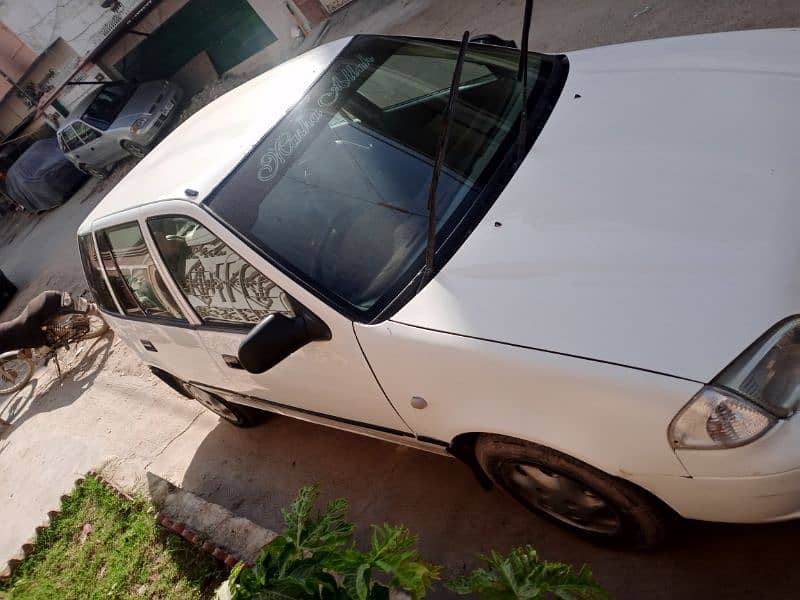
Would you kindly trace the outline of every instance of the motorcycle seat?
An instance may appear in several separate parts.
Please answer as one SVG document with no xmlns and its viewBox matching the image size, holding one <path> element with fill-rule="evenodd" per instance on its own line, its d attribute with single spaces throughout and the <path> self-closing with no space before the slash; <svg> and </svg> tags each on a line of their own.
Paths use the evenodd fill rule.
<svg viewBox="0 0 800 600">
<path fill-rule="evenodd" d="M 28 302 L 24 310 L 15 318 L 9 321 L 0 323 L 0 353 L 27 348 L 34 348 L 47 344 L 47 339 L 41 327 L 49 318 L 58 313 L 61 307 L 61 292 L 55 291 L 46 291 L 41 293 Z"/>
</svg>

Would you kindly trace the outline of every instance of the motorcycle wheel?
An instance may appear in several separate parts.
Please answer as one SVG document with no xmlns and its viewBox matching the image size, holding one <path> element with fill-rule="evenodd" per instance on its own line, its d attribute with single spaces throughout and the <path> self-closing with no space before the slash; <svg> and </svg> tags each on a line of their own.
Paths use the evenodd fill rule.
<svg viewBox="0 0 800 600">
<path fill-rule="evenodd" d="M 0 358 L 0 395 L 6 395 L 14 393 L 24 387 L 32 377 L 34 369 L 34 364 L 31 358 L 20 354 L 4 358 Z"/>
</svg>

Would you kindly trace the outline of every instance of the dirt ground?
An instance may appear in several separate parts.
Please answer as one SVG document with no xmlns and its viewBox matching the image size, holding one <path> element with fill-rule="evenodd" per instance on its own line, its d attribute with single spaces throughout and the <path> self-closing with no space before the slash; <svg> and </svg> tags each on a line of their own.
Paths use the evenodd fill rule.
<svg viewBox="0 0 800 600">
<path fill-rule="evenodd" d="M 67 374 L 58 382 L 53 366 L 39 369 L 29 386 L 11 398 L 0 398 L 0 417 L 12 423 L 0 438 L 0 562 L 12 556 L 82 472 L 104 465 L 125 486 L 143 489 L 154 476 L 165 478 L 268 528 L 281 528 L 280 510 L 302 485 L 320 480 L 325 497 L 346 496 L 352 503 L 351 516 L 364 536 L 370 522 L 403 522 L 420 535 L 424 556 L 447 566 L 447 577 L 475 566 L 478 553 L 531 542 L 547 558 L 587 564 L 619 599 L 797 597 L 800 573 L 786 566 L 800 537 L 800 522 L 768 526 L 742 527 L 690 523 L 678 527 L 669 546 L 653 553 L 620 552 L 594 547 L 525 512 L 501 492 L 483 492 L 466 468 L 453 460 L 278 416 L 251 430 L 237 430 L 159 383 L 112 334 L 65 355 Z M 536 0 L 532 47 L 543 50 L 562 50 L 671 35 L 744 28 L 800 26 L 800 3 L 796 0 Z M 0 319 L 10 319 L 39 291 L 56 288 L 79 293 L 85 289 L 74 236 L 81 220 L 132 166 L 130 162 L 120 165 L 107 182 L 89 182 L 65 205 L 40 216 L 13 215 L 0 224 L 0 266 L 21 290 Z M 468 28 L 474 33 L 492 32 L 518 40 L 522 0 L 358 0 L 332 18 L 325 40 L 364 31 L 455 37 Z"/>
</svg>

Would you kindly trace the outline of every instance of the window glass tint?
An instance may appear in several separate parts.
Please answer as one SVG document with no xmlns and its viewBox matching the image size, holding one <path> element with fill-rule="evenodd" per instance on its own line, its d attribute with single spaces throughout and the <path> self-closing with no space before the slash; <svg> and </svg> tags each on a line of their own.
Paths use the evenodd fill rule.
<svg viewBox="0 0 800 600">
<path fill-rule="evenodd" d="M 83 143 L 72 126 L 68 126 L 61 133 L 62 144 L 67 151 L 73 151 L 83 145 Z"/>
<path fill-rule="evenodd" d="M 235 324 L 256 324 L 271 313 L 279 313 L 292 317 L 294 313 L 284 292 L 269 279 L 234 252 L 228 246 L 199 223 L 186 217 L 169 216 L 148 219 L 148 223 L 154 240 L 169 271 L 193 308 L 204 322 Z"/>
<path fill-rule="evenodd" d="M 166 287 L 150 254 L 147 249 L 138 224 L 132 223 L 102 231 L 98 236 L 98 243 L 102 237 L 104 241 L 100 248 L 103 263 L 114 291 L 127 314 L 160 318 L 184 319 L 172 296 Z"/>
<path fill-rule="evenodd" d="M 117 313 L 118 311 L 111 294 L 101 272 L 101 266 L 91 233 L 78 237 L 78 242 L 81 259 L 86 279 L 94 298 L 95 302 L 103 309 L 107 311 Z"/>
<path fill-rule="evenodd" d="M 449 91 L 453 70 L 453 61 L 448 57 L 426 56 L 421 57 L 406 53 L 398 53 L 389 57 L 358 89 L 358 93 L 383 110 L 399 107 L 402 103 L 421 99 L 433 93 Z M 470 61 L 465 63 L 462 70 L 461 87 L 479 83 L 487 78 L 490 82 L 494 77 L 489 67 L 479 63 Z M 408 73 L 413 73 L 415 77 L 408 77 Z"/>
<path fill-rule="evenodd" d="M 102 130 L 106 130 L 121 111 L 136 88 L 135 84 L 125 83 L 123 84 L 105 85 L 98 93 L 84 113 L 83 118 L 86 122 Z"/>
<path fill-rule="evenodd" d="M 458 44 L 359 35 L 348 46 L 307 94 L 209 197 L 209 208 L 295 275 L 338 306 L 344 306 L 369 318 L 392 300 L 423 266 L 428 216 L 427 203 L 434 158 L 458 50 Z M 498 164 L 514 147 L 521 108 L 521 91 L 517 76 L 519 51 L 475 44 L 469 47 L 437 194 L 437 240 L 441 243 L 482 193 Z M 553 66 L 551 58 L 531 53 L 529 65 L 532 102 L 537 102 Z"/>
<path fill-rule="evenodd" d="M 92 141 L 100 136 L 100 133 L 96 130 L 88 126 L 84 123 L 80 121 L 76 121 L 73 126 L 76 132 L 84 143 Z"/>
</svg>

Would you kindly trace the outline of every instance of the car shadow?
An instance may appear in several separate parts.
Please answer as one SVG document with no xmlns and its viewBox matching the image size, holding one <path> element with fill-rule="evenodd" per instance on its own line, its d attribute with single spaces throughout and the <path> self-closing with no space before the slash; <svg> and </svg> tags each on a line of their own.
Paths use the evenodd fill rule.
<svg viewBox="0 0 800 600">
<path fill-rule="evenodd" d="M 484 491 L 467 468 L 456 460 L 284 417 L 272 416 L 260 427 L 241 430 L 221 421 L 200 444 L 181 482 L 184 488 L 267 528 L 281 531 L 283 524 L 280 509 L 288 504 L 301 486 L 320 481 L 323 502 L 335 497 L 347 498 L 360 544 L 367 541 L 371 524 L 402 523 L 419 536 L 419 547 L 425 559 L 444 565 L 443 580 L 461 575 L 478 565 L 478 556 L 491 550 L 505 551 L 523 544 L 533 544 L 544 558 L 578 565 L 586 563 L 601 582 L 619 599 L 727 598 L 741 600 L 764 596 L 779 598 L 795 597 L 800 581 L 800 572 L 786 567 L 800 536 L 800 522 L 755 526 L 736 526 L 680 521 L 674 525 L 670 542 L 655 551 L 627 551 L 594 545 L 523 509 L 501 490 Z M 440 583 L 433 598 L 453 597 Z"/>
<path fill-rule="evenodd" d="M 80 354 L 76 355 L 75 350 L 67 352 L 59 351 L 62 373 L 60 380 L 53 360 L 46 366 L 39 365 L 28 385 L 6 399 L 0 398 L 0 418 L 10 425 L 0 435 L 7 438 L 26 421 L 42 413 L 57 410 L 69 405 L 81 396 L 91 385 L 107 361 L 113 344 L 114 335 L 112 330 L 100 337 L 80 343 L 73 348 L 81 348 Z"/>
</svg>

